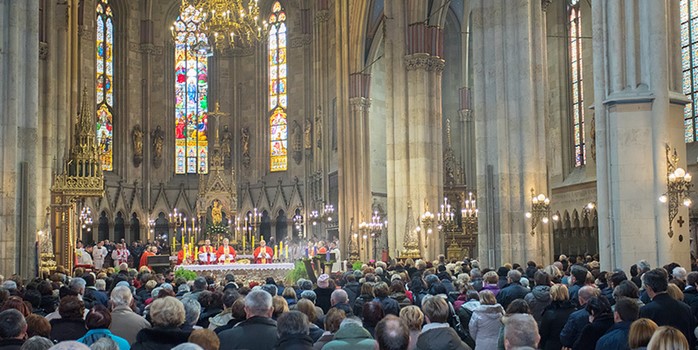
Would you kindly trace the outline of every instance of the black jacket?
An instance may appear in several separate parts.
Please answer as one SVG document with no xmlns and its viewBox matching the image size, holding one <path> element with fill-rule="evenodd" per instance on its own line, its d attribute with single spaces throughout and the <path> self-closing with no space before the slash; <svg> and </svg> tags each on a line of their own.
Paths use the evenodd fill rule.
<svg viewBox="0 0 698 350">
<path fill-rule="evenodd" d="M 442 327 L 428 330 L 420 334 L 416 344 L 415 350 L 470 350 L 471 348 L 463 342 L 461 340 L 455 331 L 449 327 Z"/>
<path fill-rule="evenodd" d="M 539 331 L 541 338 L 538 346 L 543 350 L 560 350 L 562 346 L 560 339 L 560 334 L 567 321 L 570 314 L 576 310 L 570 301 L 553 301 L 546 309 L 543 314 Z"/>
<path fill-rule="evenodd" d="M 220 342 L 223 349 L 229 350 L 242 349 L 267 350 L 273 350 L 278 341 L 277 326 L 276 322 L 270 318 L 255 316 L 237 324 L 236 326 L 228 330 L 219 333 Z"/>
<path fill-rule="evenodd" d="M 331 307 L 331 295 L 334 290 L 330 288 L 319 288 L 319 287 L 314 290 L 317 296 L 316 301 L 316 306 L 320 307 L 325 315 Z"/>
<path fill-rule="evenodd" d="M 654 321 L 659 326 L 671 326 L 680 330 L 687 337 L 691 350 L 695 347 L 696 341 L 693 330 L 696 328 L 696 321 L 691 311 L 689 306 L 682 302 L 674 300 L 666 293 L 656 294 L 651 302 L 647 304 L 640 309 L 640 318 L 648 318 Z"/>
<path fill-rule="evenodd" d="M 76 340 L 84 336 L 87 332 L 84 320 L 80 319 L 75 320 L 71 319 L 54 319 L 50 321 L 51 327 L 50 339 L 55 343 L 65 341 Z"/>
<path fill-rule="evenodd" d="M 0 350 L 20 350 L 25 340 L 15 339 L 7 339 L 3 340 L 0 340 Z"/>
<path fill-rule="evenodd" d="M 684 301 L 690 308 L 694 318 L 698 319 L 698 291 L 694 286 L 690 286 L 683 291 L 684 295 Z"/>
<path fill-rule="evenodd" d="M 498 303 L 502 305 L 505 310 L 513 300 L 518 299 L 524 299 L 529 292 L 529 290 L 524 287 L 519 283 L 515 282 L 500 290 L 496 297 Z"/>
<path fill-rule="evenodd" d="M 144 328 L 137 335 L 136 342 L 131 347 L 132 350 L 163 350 L 170 349 L 180 344 L 188 342 L 188 339 L 191 333 L 177 328 Z"/>
<path fill-rule="evenodd" d="M 363 306 L 364 304 L 373 300 L 373 297 L 367 294 L 363 294 L 356 298 L 356 299 L 353 306 L 353 314 L 361 318 L 363 318 L 362 313 Z"/>
<path fill-rule="evenodd" d="M 309 335 L 283 335 L 278 341 L 274 349 L 277 350 L 313 350 L 313 342 Z"/>
<path fill-rule="evenodd" d="M 613 314 L 608 313 L 606 314 L 602 314 L 595 317 L 593 322 L 584 327 L 580 336 L 575 343 L 572 350 L 578 350 L 595 349 L 597 341 L 614 325 L 614 321 Z"/>
<path fill-rule="evenodd" d="M 353 307 L 354 303 L 356 299 L 360 294 L 360 286 L 358 282 L 354 281 L 355 282 L 349 282 L 344 285 L 343 289 L 346 291 L 350 305 Z"/>
</svg>

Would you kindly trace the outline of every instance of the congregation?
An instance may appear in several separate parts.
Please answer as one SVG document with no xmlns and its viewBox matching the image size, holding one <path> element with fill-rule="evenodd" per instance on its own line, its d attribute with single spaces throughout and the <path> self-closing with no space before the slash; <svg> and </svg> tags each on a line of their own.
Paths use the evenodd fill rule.
<svg viewBox="0 0 698 350">
<path fill-rule="evenodd" d="M 288 283 L 270 278 L 239 285 L 231 273 L 218 280 L 213 276 L 200 276 L 189 282 L 170 271 L 156 273 L 145 266 L 135 269 L 123 262 L 116 268 L 88 271 L 79 267 L 71 272 L 60 267 L 52 274 L 25 281 L 21 276 L 0 277 L 0 349 L 255 349 L 354 350 L 367 349 L 408 350 L 477 349 L 695 349 L 698 312 L 698 271 L 690 272 L 674 263 L 656 269 L 643 260 L 631 266 L 627 275 L 623 270 L 601 271 L 596 256 L 561 257 L 546 267 L 529 260 L 526 265 L 506 264 L 495 269 L 480 266 L 477 260 L 447 261 L 443 255 L 433 262 L 412 259 L 371 262 L 357 270 L 319 275 L 316 280 L 302 279 Z"/>
</svg>

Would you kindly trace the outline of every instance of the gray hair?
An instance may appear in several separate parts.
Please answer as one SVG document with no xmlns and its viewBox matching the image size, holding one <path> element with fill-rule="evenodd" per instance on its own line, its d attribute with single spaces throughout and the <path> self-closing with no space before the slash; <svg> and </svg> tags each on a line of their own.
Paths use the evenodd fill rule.
<svg viewBox="0 0 698 350">
<path fill-rule="evenodd" d="M 106 337 L 101 338 L 94 342 L 90 347 L 91 350 L 119 350 L 119 347 L 117 343 L 110 337 L 106 336 Z"/>
<path fill-rule="evenodd" d="M 112 290 L 110 298 L 114 306 L 130 306 L 131 302 L 132 302 L 133 298 L 131 291 L 128 287 L 122 286 L 117 286 Z"/>
<path fill-rule="evenodd" d="M 348 295 L 346 291 L 342 289 L 338 289 L 334 291 L 333 291 L 331 295 L 331 301 L 335 304 L 343 304 L 348 302 Z"/>
<path fill-rule="evenodd" d="M 536 321 L 530 314 L 514 314 L 510 316 L 507 316 L 505 320 L 504 336 L 505 342 L 508 342 L 509 347 L 507 348 L 527 347 L 537 348 L 540 338 Z"/>
<path fill-rule="evenodd" d="M 83 278 L 79 277 L 74 278 L 69 281 L 69 286 L 72 291 L 80 293 L 80 291 L 84 291 L 84 290 L 86 286 L 86 282 Z"/>
<path fill-rule="evenodd" d="M 24 331 L 26 330 L 27 324 L 24 317 L 18 310 L 14 309 L 10 309 L 0 312 L 0 339 L 8 339 L 15 338 L 23 334 Z"/>
<path fill-rule="evenodd" d="M 513 269 L 507 273 L 507 278 L 511 280 L 513 282 L 520 282 L 522 274 L 517 270 Z"/>
<path fill-rule="evenodd" d="M 200 303 L 196 300 L 192 298 L 185 298 L 181 301 L 184 307 L 185 313 L 185 324 L 189 325 L 193 325 L 198 322 L 201 311 L 201 307 Z"/>
<path fill-rule="evenodd" d="M 268 312 L 272 307 L 272 296 L 267 292 L 263 290 L 253 290 L 248 293 L 244 300 L 245 308 L 248 309 L 251 314 L 255 316 L 267 316 Z"/>
<path fill-rule="evenodd" d="M 95 288 L 98 290 L 102 291 L 106 290 L 106 281 L 103 279 L 97 279 L 95 282 Z"/>
<path fill-rule="evenodd" d="M 473 268 L 470 272 L 471 277 L 474 278 L 478 278 L 482 277 L 482 274 L 479 268 Z"/>
<path fill-rule="evenodd" d="M 651 268 L 650 264 L 645 260 L 640 260 L 637 264 L 638 271 L 639 273 L 643 273 L 650 270 Z"/>
<path fill-rule="evenodd" d="M 17 289 L 17 285 L 15 281 L 11 280 L 7 280 L 2 283 L 2 288 L 9 290 L 15 290 Z"/>
<path fill-rule="evenodd" d="M 672 272 L 673 277 L 680 280 L 685 281 L 687 276 L 687 272 L 685 268 L 681 267 L 675 267 Z"/>
<path fill-rule="evenodd" d="M 172 350 L 204 350 L 202 347 L 198 345 L 193 343 L 187 342 L 188 343 L 183 343 L 176 346 L 177 347 L 172 348 Z"/>
<path fill-rule="evenodd" d="M 277 328 L 279 336 L 281 337 L 285 335 L 291 336 L 294 335 L 309 335 L 309 322 L 307 316 L 303 313 L 299 311 L 294 310 L 292 311 L 286 312 L 280 315 L 277 320 Z"/>
<path fill-rule="evenodd" d="M 156 299 L 162 289 L 161 287 L 156 287 L 158 288 L 154 288 L 151 292 L 151 297 Z"/>
<path fill-rule="evenodd" d="M 302 299 L 307 299 L 315 303 L 317 296 L 315 292 L 311 290 L 304 290 L 300 295 Z"/>
<path fill-rule="evenodd" d="M 80 343 L 76 341 L 64 341 L 51 347 L 50 350 L 80 350 L 85 349 L 89 350 L 90 348 L 86 345 L 82 343 Z"/>
<path fill-rule="evenodd" d="M 261 286 L 261 289 L 269 293 L 269 294 L 273 296 L 277 296 L 278 294 L 278 288 L 276 285 L 270 284 L 266 284 Z"/>
<path fill-rule="evenodd" d="M 24 342 L 24 343 L 19 350 L 46 350 L 50 348 L 54 345 L 52 341 L 46 338 L 39 336 L 33 336 Z"/>
</svg>

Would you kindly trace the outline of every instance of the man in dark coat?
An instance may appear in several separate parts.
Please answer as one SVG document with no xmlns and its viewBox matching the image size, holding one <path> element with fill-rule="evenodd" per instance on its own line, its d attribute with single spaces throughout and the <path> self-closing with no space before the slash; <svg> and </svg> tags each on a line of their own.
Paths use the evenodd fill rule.
<svg viewBox="0 0 698 350">
<path fill-rule="evenodd" d="M 356 279 L 354 275 L 350 273 L 346 277 L 346 283 L 343 288 L 346 291 L 350 305 L 353 308 L 355 300 L 360 294 L 360 286 Z"/>
<path fill-rule="evenodd" d="M 220 341 L 226 349 L 240 349 L 273 350 L 279 339 L 277 332 L 277 323 L 271 318 L 273 311 L 272 300 L 272 296 L 268 293 L 262 290 L 252 290 L 245 298 L 245 311 L 248 318 L 244 321 L 239 323 L 234 327 L 219 334 Z"/>
<path fill-rule="evenodd" d="M 423 328 L 421 334 L 419 335 L 415 349 L 422 350 L 463 350 L 470 349 L 459 337 L 455 330 L 447 323 L 450 315 L 450 309 L 446 299 L 438 296 L 434 296 L 424 301 L 422 307 L 427 324 Z"/>
<path fill-rule="evenodd" d="M 579 307 L 577 294 L 581 288 L 585 285 L 588 270 L 582 266 L 578 265 L 571 266 L 571 276 L 573 285 L 569 289 L 569 294 L 571 302 L 577 307 Z"/>
<path fill-rule="evenodd" d="M 505 310 L 513 300 L 518 299 L 523 299 L 529 292 L 529 290 L 521 285 L 520 281 L 521 277 L 521 273 L 517 270 L 510 270 L 507 274 L 508 286 L 500 290 L 500 291 L 497 295 L 497 302 L 502 305 Z"/>
<path fill-rule="evenodd" d="M 27 333 L 27 324 L 22 314 L 17 310 L 11 308 L 0 313 L 0 349 L 7 350 L 18 350 L 21 348 Z"/>
<path fill-rule="evenodd" d="M 684 295 L 684 301 L 691 309 L 693 316 L 698 320 L 698 272 L 690 272 L 687 277 L 687 285 L 685 290 L 683 291 Z"/>
<path fill-rule="evenodd" d="M 611 349 L 624 349 L 628 347 L 628 337 L 631 323 L 635 321 L 639 315 L 639 307 L 636 302 L 628 298 L 619 298 L 616 303 L 614 314 L 614 325 L 596 342 L 596 350 Z"/>
<path fill-rule="evenodd" d="M 294 350 L 313 350 L 313 341 L 309 335 L 308 317 L 300 311 L 295 311 L 284 312 L 278 319 L 279 338 L 275 349 Z"/>
<path fill-rule="evenodd" d="M 560 341 L 563 347 L 571 348 L 574 344 L 579 336 L 580 336 L 583 329 L 589 322 L 589 314 L 585 307 L 588 300 L 592 297 L 598 295 L 598 291 L 596 288 L 589 286 L 585 286 L 580 289 L 578 295 L 578 303 L 581 308 L 569 315 L 569 317 L 565 325 L 560 334 Z"/>
<path fill-rule="evenodd" d="M 697 325 L 689 306 L 682 302 L 675 300 L 667 294 L 668 282 L 666 272 L 662 269 L 655 269 L 645 273 L 642 277 L 642 282 L 648 295 L 651 299 L 651 302 L 640 309 L 640 318 L 648 318 L 656 322 L 660 326 L 671 326 L 680 330 L 687 338 L 691 349 L 695 348 L 696 340 L 693 331 Z"/>
</svg>

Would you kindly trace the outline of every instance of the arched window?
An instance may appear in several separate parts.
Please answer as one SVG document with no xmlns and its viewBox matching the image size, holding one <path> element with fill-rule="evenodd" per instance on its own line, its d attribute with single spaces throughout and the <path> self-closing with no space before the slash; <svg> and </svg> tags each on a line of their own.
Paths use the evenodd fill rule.
<svg viewBox="0 0 698 350">
<path fill-rule="evenodd" d="M 197 49 L 207 45 L 208 41 L 206 35 L 198 31 L 203 19 L 202 14 L 191 5 L 180 14 L 172 27 L 175 34 L 175 121 L 176 125 L 175 136 L 175 174 L 207 174 L 208 168 L 207 114 L 208 64 L 206 51 Z"/>
<path fill-rule="evenodd" d="M 287 59 L 286 44 L 287 40 L 286 21 L 286 13 L 278 1 L 272 5 L 272 13 L 269 18 L 269 34 L 268 49 L 270 89 L 269 90 L 270 126 L 270 172 L 285 171 L 288 169 L 287 144 L 288 135 L 287 116 L 286 112 L 287 104 Z"/>
<path fill-rule="evenodd" d="M 583 166 L 586 162 L 584 114 L 583 75 L 581 21 L 580 7 L 579 0 L 569 0 L 568 11 L 568 26 L 570 69 L 571 103 L 571 108 L 573 132 L 573 140 L 575 160 L 575 167 Z"/>
<path fill-rule="evenodd" d="M 113 13 L 108 0 L 97 0 L 96 15 L 96 88 L 97 117 L 96 126 L 97 140 L 100 148 L 102 167 L 104 171 L 113 171 L 113 112 L 114 98 L 113 94 L 114 44 L 114 24 Z"/>
<path fill-rule="evenodd" d="M 698 99 L 698 4 L 696 1 L 680 0 L 680 7 L 681 35 L 682 57 L 683 85 L 683 91 L 692 102 L 685 105 L 684 113 L 685 139 L 687 143 L 696 141 L 696 137 L 698 130 L 696 127 L 696 120 L 698 117 L 698 110 L 696 110 L 696 99 Z"/>
</svg>

